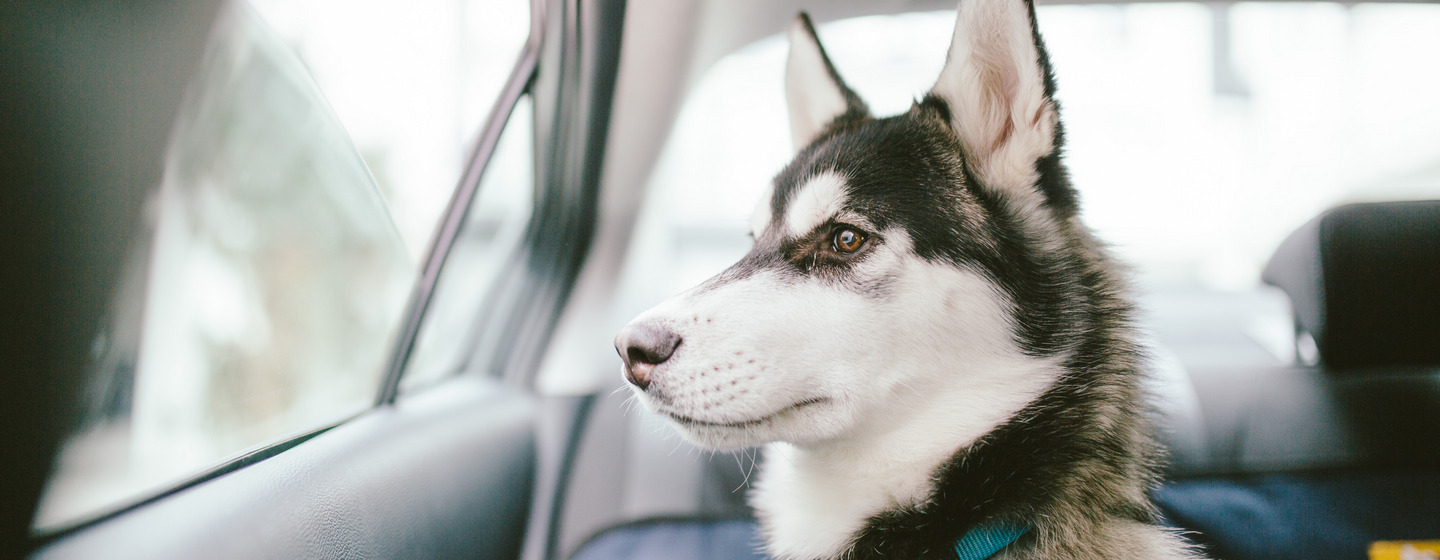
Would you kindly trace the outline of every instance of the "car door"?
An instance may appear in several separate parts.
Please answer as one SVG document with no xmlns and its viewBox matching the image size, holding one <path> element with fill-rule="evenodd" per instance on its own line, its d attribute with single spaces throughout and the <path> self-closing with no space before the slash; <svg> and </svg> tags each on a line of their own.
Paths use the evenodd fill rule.
<svg viewBox="0 0 1440 560">
<path fill-rule="evenodd" d="M 623 9 L 621 1 L 536 0 L 529 39 L 485 125 L 420 268 L 396 267 L 394 233 L 369 175 L 318 96 L 241 4 L 175 2 L 98 10 L 24 5 L 6 18 L 7 71 L 21 87 L 7 96 L 9 150 L 6 183 L 27 179 L 41 194 L 9 206 L 17 242 L 39 248 L 6 255 L 8 262 L 37 265 L 26 274 L 5 273 L 7 286 L 27 296 L 5 331 L 7 372 L 25 370 L 4 426 L 15 473 L 5 481 L 5 551 L 41 557 L 515 557 L 548 555 L 546 529 L 577 403 L 541 401 L 529 381 L 589 244 Z M 49 508 L 58 487 L 79 495 L 105 484 L 59 484 L 54 473 L 105 469 L 119 464 L 143 484 L 82 506 Z M 247 445 L 196 452 L 182 435 L 219 428 L 235 424 L 224 436 Z M 260 423 L 242 423 L 264 407 L 285 411 Z M 223 371 L 196 384 L 175 372 Z M 234 382 L 241 370 L 271 375 L 264 381 Z"/>
</svg>

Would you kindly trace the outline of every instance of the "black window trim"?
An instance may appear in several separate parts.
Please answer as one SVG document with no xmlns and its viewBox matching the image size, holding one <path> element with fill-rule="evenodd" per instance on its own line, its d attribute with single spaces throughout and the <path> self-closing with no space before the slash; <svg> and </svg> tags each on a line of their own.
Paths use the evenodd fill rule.
<svg viewBox="0 0 1440 560">
<path fill-rule="evenodd" d="M 529 386 L 589 251 L 595 228 L 599 188 L 620 51 L 626 0 L 532 0 L 531 33 L 516 67 L 484 127 L 465 172 L 442 219 L 414 291 L 377 403 L 378 407 L 394 403 L 449 251 L 453 248 L 489 160 L 521 95 L 531 95 L 534 112 L 534 206 L 520 243 L 507 255 L 485 297 L 463 346 L 467 353 L 452 373 L 473 372 L 495 375 L 514 385 Z"/>
<path fill-rule="evenodd" d="M 479 318 L 462 371 L 487 372 L 516 385 L 531 387 L 548 342 L 592 245 L 597 217 L 598 198 L 618 67 L 626 0 L 535 0 L 535 10 L 548 16 L 536 19 L 547 29 L 540 44 L 543 62 L 534 83 L 537 200 L 521 249 L 514 253 L 487 298 L 487 312 Z"/>
<path fill-rule="evenodd" d="M 377 407 L 393 404 L 398 394 L 400 383 L 415 347 L 422 326 L 449 254 L 456 242 L 470 208 L 478 194 L 483 175 L 517 104 L 531 89 L 537 75 L 543 34 L 543 12 L 539 2 L 532 2 L 530 32 L 515 65 L 478 136 L 459 181 L 443 213 L 410 296 L 375 403 Z"/>
<path fill-rule="evenodd" d="M 306 428 L 289 434 L 273 443 L 242 451 L 211 467 L 183 479 L 179 482 L 152 491 L 140 493 L 128 499 L 117 502 L 113 509 L 107 509 L 97 514 L 83 517 L 49 530 L 37 532 L 32 528 L 31 543 L 33 550 L 53 541 L 121 516 L 129 512 L 161 500 L 190 488 L 278 455 L 370 411 L 374 408 L 369 407 L 317 427 Z"/>
</svg>

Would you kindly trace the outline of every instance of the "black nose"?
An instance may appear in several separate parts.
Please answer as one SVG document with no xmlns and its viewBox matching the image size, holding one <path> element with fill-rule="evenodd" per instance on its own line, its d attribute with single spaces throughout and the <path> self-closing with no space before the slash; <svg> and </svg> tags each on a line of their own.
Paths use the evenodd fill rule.
<svg viewBox="0 0 1440 560">
<path fill-rule="evenodd" d="M 651 323 L 630 324 L 622 329 L 615 339 L 615 346 L 624 363 L 625 378 L 641 389 L 647 388 L 650 382 L 650 374 L 655 366 L 668 360 L 682 340 L 680 336 L 667 328 Z"/>
</svg>

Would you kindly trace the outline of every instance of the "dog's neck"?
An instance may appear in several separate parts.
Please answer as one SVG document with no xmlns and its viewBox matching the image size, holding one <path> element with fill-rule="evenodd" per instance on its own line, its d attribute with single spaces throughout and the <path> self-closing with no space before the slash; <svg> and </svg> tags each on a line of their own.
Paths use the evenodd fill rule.
<svg viewBox="0 0 1440 560">
<path fill-rule="evenodd" d="M 884 512 L 915 507 L 931 499 L 937 470 L 962 450 L 1021 410 L 1055 379 L 1058 368 L 1053 362 L 1019 357 L 1009 364 L 989 364 L 994 378 L 1012 380 L 1011 384 L 978 391 L 973 384 L 938 382 L 922 392 L 902 388 L 904 398 L 875 413 L 866 424 L 840 439 L 805 445 L 773 444 L 767 451 L 763 467 L 750 498 L 765 528 L 769 551 L 775 558 L 805 560 L 841 557 L 870 518 Z M 1030 380 L 1032 386 L 1016 386 L 1015 380 Z"/>
</svg>

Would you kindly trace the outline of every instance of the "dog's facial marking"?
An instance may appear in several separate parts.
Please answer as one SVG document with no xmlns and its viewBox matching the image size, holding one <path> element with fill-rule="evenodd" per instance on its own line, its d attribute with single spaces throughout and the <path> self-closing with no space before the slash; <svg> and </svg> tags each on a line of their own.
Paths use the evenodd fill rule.
<svg viewBox="0 0 1440 560">
<path fill-rule="evenodd" d="M 843 177 L 832 171 L 826 171 L 809 178 L 793 191 L 785 211 L 785 225 L 787 234 L 794 237 L 805 235 L 834 218 L 844 208 L 847 198 L 846 183 Z"/>
<path fill-rule="evenodd" d="M 790 267 L 797 273 L 814 279 L 828 281 L 847 288 L 856 293 L 865 294 L 881 293 L 888 283 L 885 277 L 872 278 L 864 274 L 854 274 L 854 269 L 862 263 L 875 248 L 882 244 L 882 235 L 869 233 L 867 221 L 858 216 L 850 216 L 846 220 L 843 216 L 831 219 L 813 229 L 809 234 L 786 242 L 782 251 Z"/>
<path fill-rule="evenodd" d="M 771 238 L 778 243 L 778 252 L 797 273 L 850 285 L 853 291 L 861 293 L 875 292 L 884 281 L 867 281 L 864 277 L 848 274 L 851 269 L 863 261 L 872 250 L 883 242 L 883 235 L 875 232 L 878 228 L 869 218 L 853 210 L 845 208 L 844 184 L 834 173 L 824 173 L 795 190 L 785 209 L 787 236 Z"/>
</svg>

